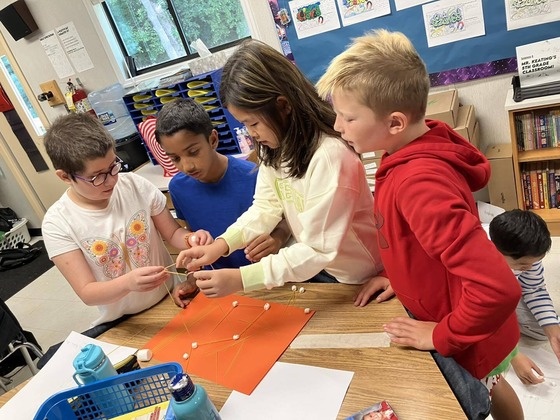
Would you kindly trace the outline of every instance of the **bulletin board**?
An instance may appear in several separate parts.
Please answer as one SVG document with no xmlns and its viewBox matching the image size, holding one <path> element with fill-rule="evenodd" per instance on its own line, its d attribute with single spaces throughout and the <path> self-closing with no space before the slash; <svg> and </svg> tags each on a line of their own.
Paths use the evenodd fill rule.
<svg viewBox="0 0 560 420">
<path fill-rule="evenodd" d="M 316 82 L 326 69 L 332 58 L 343 51 L 353 38 L 360 36 L 369 30 L 380 28 L 404 33 L 412 42 L 425 63 L 430 74 L 442 72 L 453 69 L 459 69 L 484 63 L 498 62 L 516 57 L 515 47 L 560 36 L 560 21 L 507 31 L 505 0 L 482 0 L 486 35 L 429 48 L 427 43 L 421 5 L 398 11 L 396 9 L 394 0 L 390 0 L 391 14 L 345 27 L 341 25 L 339 29 L 302 39 L 298 39 L 293 23 L 288 25 L 286 33 L 297 65 L 311 81 Z M 278 7 L 289 9 L 288 0 L 278 0 Z M 490 72 L 479 74 L 476 78 L 495 75 Z M 516 64 L 514 60 L 509 71 L 516 71 Z M 311 5 L 318 0 L 310 0 Z"/>
</svg>

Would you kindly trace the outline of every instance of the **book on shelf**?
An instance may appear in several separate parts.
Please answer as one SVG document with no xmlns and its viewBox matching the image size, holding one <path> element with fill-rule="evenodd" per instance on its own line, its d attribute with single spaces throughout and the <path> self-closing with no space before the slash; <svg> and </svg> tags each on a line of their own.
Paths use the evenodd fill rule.
<svg viewBox="0 0 560 420">
<path fill-rule="evenodd" d="M 531 163 L 529 166 L 530 182 L 532 202 L 532 209 L 539 209 L 539 196 L 538 185 L 536 165 L 535 163 Z"/>
<path fill-rule="evenodd" d="M 537 185 L 538 191 L 538 209 L 544 209 L 545 207 L 544 192 L 543 180 L 542 171 L 542 163 L 537 161 L 536 166 Z"/>
</svg>

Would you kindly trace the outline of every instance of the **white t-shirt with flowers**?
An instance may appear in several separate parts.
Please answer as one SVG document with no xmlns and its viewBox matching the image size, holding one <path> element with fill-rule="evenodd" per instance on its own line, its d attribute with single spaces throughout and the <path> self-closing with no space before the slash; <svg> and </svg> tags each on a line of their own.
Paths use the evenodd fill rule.
<svg viewBox="0 0 560 420">
<path fill-rule="evenodd" d="M 42 232 L 47 251 L 50 258 L 78 249 L 82 251 L 96 280 L 101 281 L 110 281 L 136 268 L 146 266 L 169 266 L 173 262 L 152 220 L 152 216 L 160 214 L 166 206 L 166 198 L 152 183 L 133 173 L 120 174 L 107 208 L 100 210 L 93 210 L 80 207 L 70 199 L 67 192 L 48 209 L 42 225 Z M 123 315 L 137 313 L 152 306 L 163 298 L 167 292 L 165 283 L 158 288 L 148 292 L 131 292 L 117 302 L 105 305 L 99 305 L 100 317 L 93 322 L 93 326 L 117 319 Z M 175 283 L 179 283 L 178 276 L 174 276 L 166 283 L 170 290 Z"/>
</svg>

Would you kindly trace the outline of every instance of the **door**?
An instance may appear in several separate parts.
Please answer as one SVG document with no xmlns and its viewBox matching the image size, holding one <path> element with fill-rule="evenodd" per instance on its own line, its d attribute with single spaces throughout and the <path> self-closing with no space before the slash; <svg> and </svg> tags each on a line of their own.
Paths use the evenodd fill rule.
<svg viewBox="0 0 560 420">
<path fill-rule="evenodd" d="M 0 84 L 13 105 L 14 110 L 10 111 L 0 112 L 0 178 L 0 204 L 13 208 L 20 217 L 26 217 L 30 222 L 28 227 L 39 228 L 46 210 L 62 195 L 66 188 L 65 184 L 57 177 L 43 145 L 43 137 L 47 120 L 34 94 L 20 70 L 4 39 L 0 33 Z"/>
</svg>

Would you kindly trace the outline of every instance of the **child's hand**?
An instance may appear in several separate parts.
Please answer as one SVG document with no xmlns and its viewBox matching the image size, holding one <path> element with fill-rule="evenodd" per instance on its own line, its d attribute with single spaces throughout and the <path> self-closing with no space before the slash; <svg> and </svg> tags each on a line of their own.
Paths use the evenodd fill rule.
<svg viewBox="0 0 560 420">
<path fill-rule="evenodd" d="M 560 363 L 560 325 L 551 325 L 543 327 L 543 329 L 548 338 L 551 345 L 552 349 Z"/>
<path fill-rule="evenodd" d="M 228 252 L 229 248 L 226 242 L 222 239 L 218 239 L 209 245 L 197 246 L 180 252 L 177 257 L 176 262 L 176 268 L 185 267 L 189 271 L 196 271 L 207 265 L 210 265 L 223 255 L 224 255 Z"/>
<path fill-rule="evenodd" d="M 196 295 L 200 291 L 196 285 L 196 280 L 193 275 L 193 273 L 189 273 L 189 276 L 187 277 L 187 281 L 177 285 L 173 290 L 172 296 L 174 301 L 176 305 L 184 309 Z"/>
<path fill-rule="evenodd" d="M 188 248 L 203 245 L 210 245 L 213 241 L 212 235 L 206 230 L 200 229 L 200 230 L 190 233 L 186 239 L 186 244 Z"/>
<path fill-rule="evenodd" d="M 223 297 L 236 292 L 243 290 L 243 285 L 240 270 L 238 269 L 221 269 L 219 270 L 204 270 L 194 273 L 194 277 L 197 279 L 196 284 L 207 297 Z"/>
<path fill-rule="evenodd" d="M 134 291 L 143 292 L 152 290 L 158 287 L 170 278 L 170 274 L 165 271 L 164 267 L 160 266 L 148 266 L 135 269 L 128 273 L 128 282 L 127 286 L 130 291 Z"/>
<path fill-rule="evenodd" d="M 418 321 L 407 317 L 397 317 L 384 326 L 384 331 L 388 333 L 391 338 L 391 342 L 399 344 L 413 347 L 420 350 L 434 350 L 435 348 L 433 342 L 432 335 L 433 331 L 437 324 L 434 322 Z"/>
<path fill-rule="evenodd" d="M 387 300 L 394 296 L 394 292 L 387 278 L 378 276 L 372 278 L 362 285 L 360 289 L 355 297 L 354 305 L 362 307 L 367 305 L 372 297 L 379 291 L 384 291 L 378 295 L 375 300 L 378 302 L 382 302 Z"/>
<path fill-rule="evenodd" d="M 519 352 L 511 361 L 511 364 L 516 374 L 522 383 L 527 385 L 530 384 L 536 384 L 544 382 L 544 375 L 540 368 L 529 358 L 523 353 Z M 538 377 L 535 373 L 539 375 Z"/>
<path fill-rule="evenodd" d="M 268 234 L 262 234 L 255 239 L 248 245 L 244 251 L 247 259 L 252 262 L 259 262 L 260 260 L 268 255 L 278 253 L 279 249 L 280 249 L 282 244 L 274 238 Z"/>
</svg>

